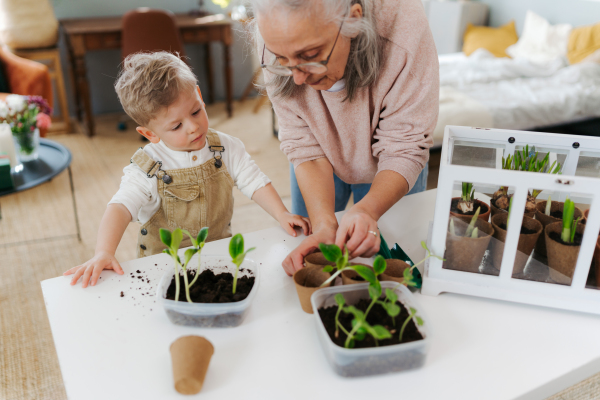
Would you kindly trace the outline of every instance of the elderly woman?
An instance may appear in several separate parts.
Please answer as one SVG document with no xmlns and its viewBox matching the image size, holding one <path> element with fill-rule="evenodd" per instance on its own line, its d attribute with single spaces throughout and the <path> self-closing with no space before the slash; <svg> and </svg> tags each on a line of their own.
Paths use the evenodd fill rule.
<svg viewBox="0 0 600 400">
<path fill-rule="evenodd" d="M 279 120 L 279 135 L 282 150 L 291 162 L 292 198 L 293 212 L 310 217 L 314 231 L 283 262 L 284 270 L 290 275 L 302 267 L 304 256 L 314 251 L 321 242 L 346 245 L 352 257 L 361 256 L 368 257 L 378 253 L 380 242 L 377 220 L 404 195 L 425 190 L 428 158 L 438 111 L 439 69 L 436 51 L 421 0 L 253 0 L 263 68 L 267 79 L 267 90 Z M 334 213 L 346 208 L 351 192 L 354 197 L 354 204 L 338 223 Z"/>
</svg>

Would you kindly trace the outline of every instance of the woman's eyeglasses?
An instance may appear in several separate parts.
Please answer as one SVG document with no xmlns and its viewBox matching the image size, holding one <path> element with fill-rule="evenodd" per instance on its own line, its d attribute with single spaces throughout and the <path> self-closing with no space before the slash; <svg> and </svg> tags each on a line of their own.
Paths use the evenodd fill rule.
<svg viewBox="0 0 600 400">
<path fill-rule="evenodd" d="M 266 68 L 270 72 L 282 76 L 293 76 L 293 69 L 297 69 L 303 72 L 313 74 L 320 74 L 324 73 L 328 70 L 327 65 L 332 54 L 340 34 L 344 21 L 342 21 L 332 48 L 328 56 L 324 61 L 304 63 L 289 67 L 278 64 L 274 65 L 265 65 L 264 62 L 265 45 L 263 46 L 263 50 L 261 62 L 261 68 Z"/>
</svg>

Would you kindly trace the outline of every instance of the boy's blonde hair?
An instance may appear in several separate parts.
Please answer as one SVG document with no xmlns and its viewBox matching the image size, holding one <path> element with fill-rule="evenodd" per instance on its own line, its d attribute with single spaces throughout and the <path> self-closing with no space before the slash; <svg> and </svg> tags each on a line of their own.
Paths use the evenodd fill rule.
<svg viewBox="0 0 600 400">
<path fill-rule="evenodd" d="M 196 77 L 192 72 L 187 64 L 176 55 L 165 51 L 148 53 L 137 53 L 130 55 L 124 60 L 121 71 L 115 85 L 115 90 L 126 113 L 136 122 L 140 125 L 146 127 L 150 121 L 156 117 L 156 113 L 162 108 L 167 107 L 175 102 L 181 92 L 194 90 L 197 83 Z"/>
</svg>

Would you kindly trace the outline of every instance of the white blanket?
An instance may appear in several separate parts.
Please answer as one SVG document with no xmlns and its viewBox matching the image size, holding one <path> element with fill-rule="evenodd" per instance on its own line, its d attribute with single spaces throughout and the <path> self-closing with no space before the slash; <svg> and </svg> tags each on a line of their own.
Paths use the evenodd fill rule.
<svg viewBox="0 0 600 400">
<path fill-rule="evenodd" d="M 484 50 L 479 50 L 469 57 L 457 55 L 440 56 L 440 114 L 434 137 L 436 144 L 440 142 L 444 126 L 450 124 L 511 129 L 529 129 L 590 118 L 600 117 L 600 64 L 588 62 L 567 66 L 563 61 L 557 60 L 544 64 L 535 64 L 523 59 L 497 58 Z M 490 125 L 484 125 L 486 111 L 491 117 Z"/>
</svg>

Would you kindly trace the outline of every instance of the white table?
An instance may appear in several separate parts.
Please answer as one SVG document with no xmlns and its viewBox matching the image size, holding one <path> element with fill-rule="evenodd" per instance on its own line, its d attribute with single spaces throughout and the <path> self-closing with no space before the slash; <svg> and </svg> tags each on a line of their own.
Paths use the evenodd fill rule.
<svg viewBox="0 0 600 400">
<path fill-rule="evenodd" d="M 421 370 L 359 379 L 341 378 L 333 372 L 322 353 L 315 329 L 315 317 L 301 311 L 292 280 L 282 271 L 281 260 L 303 239 L 289 237 L 279 227 L 245 235 L 246 245 L 258 247 L 250 256 L 262 267 L 259 291 L 248 316 L 240 327 L 231 329 L 197 329 L 172 325 L 155 302 L 154 289 L 163 271 L 172 268 L 170 259 L 164 254 L 121 264 L 126 275 L 104 272 L 97 286 L 85 289 L 69 286 L 69 277 L 59 277 L 42 282 L 46 305 L 67 393 L 70 399 L 182 399 L 173 387 L 169 346 L 179 336 L 193 334 L 205 336 L 214 344 L 215 350 L 203 389 L 198 396 L 208 399 L 306 399 L 369 398 L 374 394 L 412 399 L 543 399 L 600 371 L 600 318 L 589 315 L 450 294 L 433 297 L 417 295 L 433 329 L 433 343 L 425 366 Z M 427 236 L 428 222 L 432 220 L 436 190 L 401 199 L 380 221 L 380 227 L 390 246 L 397 241 L 417 263 L 425 254 L 419 243 Z M 227 254 L 228 239 L 205 245 L 204 254 Z M 136 269 L 149 279 L 150 283 L 128 277 Z"/>
</svg>

